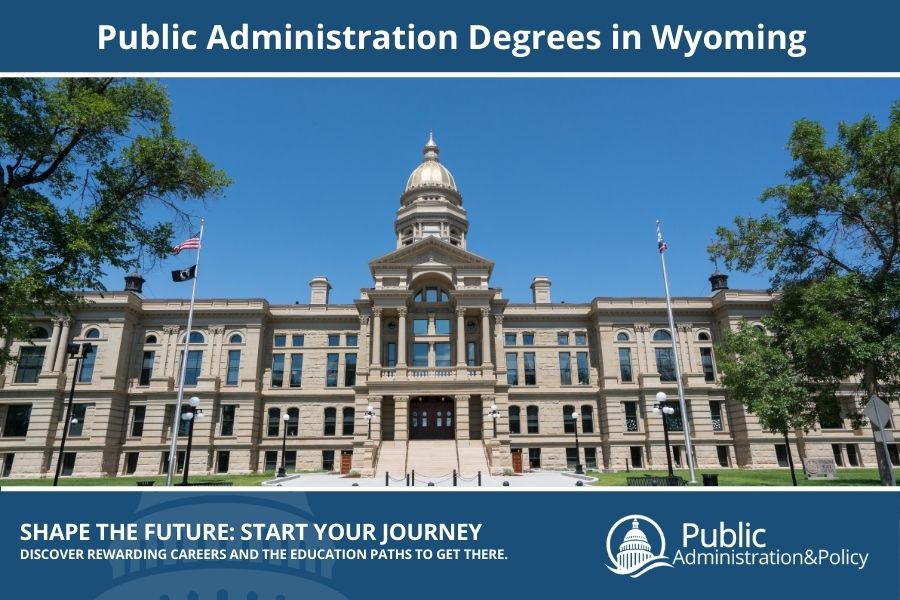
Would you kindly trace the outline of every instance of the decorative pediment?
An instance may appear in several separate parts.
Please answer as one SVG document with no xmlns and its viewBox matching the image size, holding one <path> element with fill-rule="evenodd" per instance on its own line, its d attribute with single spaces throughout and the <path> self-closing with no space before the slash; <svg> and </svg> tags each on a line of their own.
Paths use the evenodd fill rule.
<svg viewBox="0 0 900 600">
<path fill-rule="evenodd" d="M 370 269 L 374 274 L 377 269 L 382 268 L 396 269 L 401 268 L 433 267 L 438 269 L 445 268 L 466 268 L 487 269 L 489 273 L 494 266 L 493 262 L 468 251 L 452 245 L 434 237 L 429 237 L 370 261 Z"/>
</svg>

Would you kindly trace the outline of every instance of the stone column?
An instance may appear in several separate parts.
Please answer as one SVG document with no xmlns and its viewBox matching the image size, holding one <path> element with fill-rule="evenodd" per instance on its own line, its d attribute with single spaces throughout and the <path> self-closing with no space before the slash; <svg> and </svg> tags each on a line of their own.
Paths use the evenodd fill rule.
<svg viewBox="0 0 900 600">
<path fill-rule="evenodd" d="M 53 319 L 53 328 L 49 345 L 49 354 L 45 361 L 50 371 L 55 371 L 55 361 L 58 350 L 60 333 L 61 321 L 60 319 Z"/>
<path fill-rule="evenodd" d="M 482 440 L 494 440 L 493 431 L 494 433 L 494 420 L 489 416 L 490 407 L 495 404 L 497 398 L 493 395 L 481 395 L 481 402 L 482 428 Z M 501 417 L 498 419 L 497 426 L 498 437 L 501 432 L 501 424 L 500 419 L 504 418 L 501 412 Z M 526 411 L 522 411 L 523 415 Z"/>
<path fill-rule="evenodd" d="M 53 371 L 58 372 L 62 372 L 67 352 L 66 353 L 66 348 L 69 341 L 69 336 L 71 324 L 69 319 L 62 320 L 62 329 L 58 341 L 59 345 L 62 346 L 63 352 L 57 351 L 55 358 L 55 362 L 53 366 Z"/>
<path fill-rule="evenodd" d="M 375 412 L 375 416 L 371 422 L 371 437 L 372 441 L 377 441 L 381 439 L 381 423 L 382 413 L 381 406 L 382 396 L 378 395 L 368 396 L 368 404 L 372 406 Z M 368 439 L 368 424 L 365 417 L 365 408 L 363 411 L 363 426 L 366 427 L 365 433 Z"/>
<path fill-rule="evenodd" d="M 382 324 L 381 320 L 382 310 L 381 308 L 373 308 L 372 331 L 372 360 L 371 365 L 374 367 L 380 367 L 381 353 L 381 330 Z"/>
<path fill-rule="evenodd" d="M 457 353 L 457 366 L 464 369 L 466 366 L 466 358 L 465 353 L 466 349 L 465 338 L 465 308 L 457 307 L 456 311 L 457 321 L 456 331 L 457 339 L 456 349 Z"/>
<path fill-rule="evenodd" d="M 398 371 L 405 371 L 407 364 L 407 345 L 406 341 L 407 321 L 407 307 L 402 307 L 398 309 L 398 333 L 397 356 L 397 365 Z"/>
<path fill-rule="evenodd" d="M 482 319 L 482 363 L 483 367 L 492 367 L 490 341 L 490 308 L 485 307 L 481 309 Z"/>
<path fill-rule="evenodd" d="M 360 325 L 359 332 L 359 349 L 358 374 L 365 375 L 368 371 L 370 357 L 369 348 L 369 342 L 370 338 L 369 327 L 370 319 L 368 315 L 359 315 L 359 321 Z"/>
<path fill-rule="evenodd" d="M 408 439 L 409 401 L 409 396 L 394 396 L 395 426 L 395 441 L 405 441 Z"/>
<path fill-rule="evenodd" d="M 506 365 L 503 342 L 503 315 L 494 315 L 495 327 L 495 334 L 494 338 L 495 342 L 494 346 L 495 350 L 495 355 L 498 360 L 496 367 L 496 371 L 505 384 Z M 486 372 L 484 375 L 489 376 Z"/>
<path fill-rule="evenodd" d="M 470 395 L 463 394 L 455 396 L 456 404 L 456 440 L 466 440 L 470 439 L 469 422 L 469 407 Z"/>
</svg>

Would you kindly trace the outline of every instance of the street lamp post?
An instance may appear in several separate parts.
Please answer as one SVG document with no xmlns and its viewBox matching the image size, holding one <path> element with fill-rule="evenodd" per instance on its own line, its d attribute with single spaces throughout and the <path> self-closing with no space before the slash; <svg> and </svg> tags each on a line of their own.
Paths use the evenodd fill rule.
<svg viewBox="0 0 900 600">
<path fill-rule="evenodd" d="M 288 424 L 290 416 L 286 411 L 282 417 L 283 422 L 284 420 L 283 435 L 281 457 L 281 464 L 277 472 L 276 477 L 286 477 L 286 439 Z"/>
<path fill-rule="evenodd" d="M 500 415 L 500 413 L 496 405 L 492 403 L 491 408 L 489 415 L 493 421 L 493 437 L 496 438 L 497 436 L 497 421 Z"/>
<path fill-rule="evenodd" d="M 576 448 L 576 463 L 575 474 L 583 474 L 583 470 L 582 465 L 580 462 L 580 448 L 578 434 L 578 423 L 579 415 L 577 411 L 573 411 L 571 415 L 574 424 L 574 428 Z"/>
<path fill-rule="evenodd" d="M 669 477 L 674 477 L 672 461 L 671 457 L 668 431 L 668 415 L 674 414 L 674 408 L 667 405 L 667 395 L 661 391 L 656 394 L 657 405 L 653 409 L 655 414 L 662 415 L 666 453 Z"/>
<path fill-rule="evenodd" d="M 194 426 L 195 421 L 202 416 L 202 410 L 199 409 L 200 401 L 198 397 L 194 396 L 189 399 L 189 406 L 184 409 L 181 416 L 181 419 L 188 422 L 188 441 L 186 449 L 182 481 L 182 486 L 188 486 L 189 469 L 192 446 L 192 442 Z"/>
<path fill-rule="evenodd" d="M 57 486 L 61 472 L 65 446 L 72 417 L 73 404 L 75 389 L 75 385 L 79 375 L 79 369 L 82 361 L 90 352 L 93 346 L 89 343 L 79 344 L 69 344 L 67 347 L 68 358 L 75 358 L 75 364 L 65 418 L 63 432 L 53 485 Z"/>
<path fill-rule="evenodd" d="M 365 417 L 367 421 L 368 428 L 367 437 L 368 440 L 371 440 L 371 433 L 372 421 L 375 416 L 375 410 L 372 405 L 368 405 L 367 409 L 365 413 Z"/>
</svg>

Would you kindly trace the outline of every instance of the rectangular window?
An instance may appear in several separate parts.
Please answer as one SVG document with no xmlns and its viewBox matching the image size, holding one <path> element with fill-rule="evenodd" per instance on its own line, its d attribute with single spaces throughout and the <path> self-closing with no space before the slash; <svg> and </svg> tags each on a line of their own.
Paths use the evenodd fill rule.
<svg viewBox="0 0 900 600">
<path fill-rule="evenodd" d="M 859 467 L 859 459 L 858 452 L 856 444 L 847 444 L 846 449 L 847 457 L 849 466 L 855 467 Z"/>
<path fill-rule="evenodd" d="M 572 416 L 574 410 L 573 406 L 568 405 L 563 407 L 563 415 L 564 433 L 569 434 L 574 434 L 576 429 L 576 420 Z"/>
<path fill-rule="evenodd" d="M 396 367 L 397 357 L 397 346 L 396 342 L 388 342 L 385 346 L 385 360 L 386 358 L 385 366 L 392 368 Z"/>
<path fill-rule="evenodd" d="M 470 342 L 466 342 L 466 364 L 471 367 L 478 365 L 477 352 L 477 343 L 473 341 L 468 341 Z"/>
<path fill-rule="evenodd" d="M 185 370 L 185 385 L 193 386 L 197 384 L 200 375 L 202 362 L 203 350 L 189 350 L 188 353 L 187 366 Z M 181 356 L 183 360 L 183 351 L 181 351 Z"/>
<path fill-rule="evenodd" d="M 322 450 L 322 469 L 326 471 L 332 471 L 334 468 L 334 450 Z"/>
<path fill-rule="evenodd" d="M 518 385 L 519 381 L 518 375 L 517 358 L 517 353 L 507 353 L 506 356 L 507 380 L 507 385 Z"/>
<path fill-rule="evenodd" d="M 566 458 L 567 468 L 574 469 L 579 462 L 578 457 L 577 449 L 573 447 L 566 447 Z"/>
<path fill-rule="evenodd" d="M 324 409 L 324 436 L 335 436 L 336 430 L 336 409 L 332 407 L 329 407 Z"/>
<path fill-rule="evenodd" d="M 625 412 L 625 423 L 627 432 L 638 432 L 639 428 L 638 411 L 636 402 L 624 402 Z"/>
<path fill-rule="evenodd" d="M 521 429 L 520 426 L 520 408 L 516 406 L 509 407 L 509 429 L 511 434 L 519 434 Z"/>
<path fill-rule="evenodd" d="M 536 385 L 536 376 L 535 353 L 531 352 L 526 352 L 524 355 L 524 381 L 525 385 Z"/>
<path fill-rule="evenodd" d="M 267 436 L 271 437 L 275 437 L 279 435 L 280 429 L 281 414 L 280 410 L 276 408 L 273 408 L 268 410 L 267 431 Z"/>
<path fill-rule="evenodd" d="M 561 385 L 571 385 L 572 380 L 571 377 L 571 355 L 567 352 L 559 352 L 559 358 L 560 380 Z"/>
<path fill-rule="evenodd" d="M 541 468 L 541 448 L 528 448 L 529 462 L 529 467 L 532 469 L 537 469 Z"/>
<path fill-rule="evenodd" d="M 297 467 L 297 452 L 295 451 L 289 450 L 284 452 L 284 456 L 285 472 L 292 472 L 296 471 Z"/>
<path fill-rule="evenodd" d="M 788 467 L 789 465 L 786 448 L 785 444 L 775 444 L 775 450 L 777 463 L 779 467 Z"/>
<path fill-rule="evenodd" d="M 338 375 L 339 354 L 335 353 L 327 354 L 326 383 L 326 387 L 337 387 Z"/>
<path fill-rule="evenodd" d="M 190 424 L 194 421 L 181 418 L 178 419 L 179 424 L 177 434 L 180 437 L 184 437 L 188 436 L 189 432 Z M 187 403 L 184 404 L 182 410 L 182 415 L 186 414 Z"/>
<path fill-rule="evenodd" d="M 277 469 L 278 451 L 265 451 L 264 460 L 264 471 L 269 472 L 273 472 Z"/>
<path fill-rule="evenodd" d="M 69 431 L 68 435 L 72 437 L 79 437 L 83 435 L 83 431 L 86 414 L 87 404 L 80 403 L 73 405 L 72 417 L 69 426 Z"/>
<path fill-rule="evenodd" d="M 721 467 L 729 467 L 729 455 L 728 446 L 717 446 L 717 450 L 718 462 Z"/>
<path fill-rule="evenodd" d="M 435 366 L 440 367 L 447 367 L 451 366 L 451 344 L 448 342 L 440 342 L 434 344 L 435 356 Z"/>
<path fill-rule="evenodd" d="M 146 413 L 146 406 L 135 406 L 132 410 L 132 419 L 131 436 L 139 438 L 143 435 L 145 417 Z"/>
<path fill-rule="evenodd" d="M 596 448 L 590 447 L 585 447 L 584 450 L 585 462 L 585 466 L 589 468 L 596 469 L 598 465 L 597 464 Z"/>
<path fill-rule="evenodd" d="M 671 402 L 669 406 L 674 409 L 674 413 L 665 415 L 667 423 L 668 429 L 671 432 L 681 432 L 684 428 L 680 405 L 674 405 L 673 407 Z"/>
<path fill-rule="evenodd" d="M 300 347 L 304 346 L 305 336 L 301 334 L 293 334 L 292 337 L 292 347 Z"/>
<path fill-rule="evenodd" d="M 144 351 L 143 354 L 142 365 L 139 380 L 139 385 L 144 386 L 149 386 L 152 377 L 155 357 L 155 351 Z"/>
<path fill-rule="evenodd" d="M 631 358 L 631 353 L 629 348 L 619 348 L 618 350 L 620 367 L 620 376 L 622 382 L 632 382 L 633 380 Z"/>
<path fill-rule="evenodd" d="M 664 382 L 669 382 L 676 381 L 676 377 L 673 356 L 672 348 L 656 348 L 655 351 L 656 355 L 657 369 L 660 376 L 660 380 Z"/>
<path fill-rule="evenodd" d="M 354 434 L 355 422 L 355 413 L 354 408 L 343 408 L 342 427 L 342 435 L 349 436 Z"/>
<path fill-rule="evenodd" d="M 285 433 L 287 437 L 296 437 L 299 433 L 299 408 L 291 408 L 287 410 L 288 419 L 285 425 L 286 430 Z"/>
<path fill-rule="evenodd" d="M 328 347 L 336 347 L 340 346 L 340 334 L 328 334 Z"/>
<path fill-rule="evenodd" d="M 290 371 L 290 387 L 302 387 L 303 354 L 291 354 Z"/>
<path fill-rule="evenodd" d="M 185 450 L 178 450 L 176 454 L 176 464 L 175 473 L 182 473 L 185 461 Z M 161 470 L 161 472 L 166 473 L 169 467 L 170 453 L 169 451 L 166 451 L 163 456 L 163 460 Z"/>
<path fill-rule="evenodd" d="M 591 406 L 587 405 L 583 405 L 581 408 L 581 413 L 582 429 L 583 433 L 593 433 L 594 429 L 593 416 L 593 411 Z"/>
<path fill-rule="evenodd" d="M 234 405 L 222 405 L 222 413 L 221 436 L 234 436 L 234 429 L 236 406 Z"/>
<path fill-rule="evenodd" d="M 523 333 L 523 345 L 528 346 L 533 346 L 534 344 L 534 333 Z"/>
<path fill-rule="evenodd" d="M 286 334 L 279 334 L 274 336 L 274 347 L 286 347 Z"/>
<path fill-rule="evenodd" d="M 507 333 L 504 337 L 505 345 L 508 346 L 515 346 L 516 344 L 516 334 L 514 333 Z"/>
<path fill-rule="evenodd" d="M 643 468 L 642 449 L 639 445 L 630 447 L 631 467 L 634 468 Z"/>
<path fill-rule="evenodd" d="M 218 451 L 217 456 L 217 464 L 216 473 L 227 473 L 229 469 L 230 455 L 230 451 Z"/>
<path fill-rule="evenodd" d="M 39 375 L 41 371 L 44 358 L 45 347 L 23 347 L 20 348 L 18 361 L 15 376 L 14 383 L 36 383 Z"/>
<path fill-rule="evenodd" d="M 722 401 L 709 401 L 713 431 L 724 431 L 724 424 L 722 410 Z"/>
<path fill-rule="evenodd" d="M 284 354 L 274 354 L 273 359 L 271 375 L 271 383 L 272 387 L 282 387 L 283 383 L 284 369 Z"/>
<path fill-rule="evenodd" d="M 417 367 L 428 367 L 428 343 L 413 343 L 413 357 L 412 366 Z"/>
<path fill-rule="evenodd" d="M 65 452 L 63 456 L 63 462 L 61 476 L 71 476 L 74 472 L 75 465 L 76 459 L 76 452 Z"/>
<path fill-rule="evenodd" d="M 127 452 L 125 458 L 125 474 L 128 475 L 134 474 L 136 471 L 138 462 L 139 454 L 138 452 Z"/>
<path fill-rule="evenodd" d="M 575 344 L 581 346 L 587 345 L 587 334 L 584 332 L 575 332 Z"/>
<path fill-rule="evenodd" d="M 345 387 L 351 387 L 356 385 L 357 354 L 353 353 L 349 353 L 345 355 L 345 379 L 344 383 Z"/>
<path fill-rule="evenodd" d="M 567 346 L 569 343 L 569 334 L 566 332 L 559 332 L 557 335 L 557 339 L 558 345 L 563 346 Z"/>
<path fill-rule="evenodd" d="M 358 345 L 358 336 L 354 334 L 347 334 L 346 337 L 346 345 L 350 347 L 357 347 Z"/>
<path fill-rule="evenodd" d="M 240 360 L 241 352 L 240 350 L 228 350 L 228 357 L 226 377 L 226 385 L 237 385 L 239 381 Z"/>
<path fill-rule="evenodd" d="M 428 319 L 413 319 L 413 333 L 419 335 L 428 335 Z"/>
<path fill-rule="evenodd" d="M 826 429 L 838 429 L 843 428 L 843 419 L 842 419 L 840 403 L 837 398 L 833 398 L 828 401 L 819 403 L 819 420 L 821 428 Z"/>
<path fill-rule="evenodd" d="M 888 452 L 891 464 L 894 466 L 900 466 L 900 452 L 898 452 L 898 444 L 888 444 Z"/>
<path fill-rule="evenodd" d="M 590 383 L 589 369 L 588 352 L 578 352 L 576 355 L 577 365 L 578 385 L 589 385 Z"/>
<path fill-rule="evenodd" d="M 841 445 L 839 444 L 832 444 L 832 449 L 835 465 L 839 467 L 843 467 L 843 459 Z"/>
<path fill-rule="evenodd" d="M 538 408 L 535 406 L 528 406 L 527 409 L 527 430 L 529 434 L 539 434 L 539 417 Z"/>
<path fill-rule="evenodd" d="M 439 335 L 450 335 L 450 319 L 435 319 L 435 333 Z"/>
<path fill-rule="evenodd" d="M 4 458 L 3 466 L 2 477 L 7 478 L 11 475 L 15 454 L 13 453 L 7 453 Z"/>
<path fill-rule="evenodd" d="M 96 362 L 97 350 L 97 346 L 92 345 L 87 350 L 84 357 L 81 362 L 81 368 L 78 380 L 81 383 L 88 383 L 91 381 Z"/>
<path fill-rule="evenodd" d="M 31 404 L 15 404 L 8 405 L 4 428 L 2 433 L 4 437 L 25 437 L 28 431 L 32 406 Z"/>
<path fill-rule="evenodd" d="M 700 348 L 701 363 L 704 375 L 705 382 L 715 382 L 715 372 L 713 364 L 712 349 L 707 347 L 705 348 Z"/>
</svg>

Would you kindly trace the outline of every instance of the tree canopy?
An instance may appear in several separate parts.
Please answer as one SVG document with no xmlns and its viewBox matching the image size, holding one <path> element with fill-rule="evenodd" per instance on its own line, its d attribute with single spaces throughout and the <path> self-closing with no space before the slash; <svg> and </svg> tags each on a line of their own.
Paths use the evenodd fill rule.
<svg viewBox="0 0 900 600">
<path fill-rule="evenodd" d="M 103 289 L 102 278 L 106 269 L 131 270 L 169 254 L 176 223 L 190 223 L 192 202 L 221 195 L 230 182 L 226 174 L 204 158 L 193 144 L 175 136 L 168 94 L 159 83 L 143 79 L 87 78 L 56 80 L 15 78 L 0 80 L 0 339 L 27 338 L 34 314 L 60 314 L 69 311 L 80 299 L 75 290 Z M 0 350 L 0 366 L 9 361 L 8 342 Z"/>
</svg>

